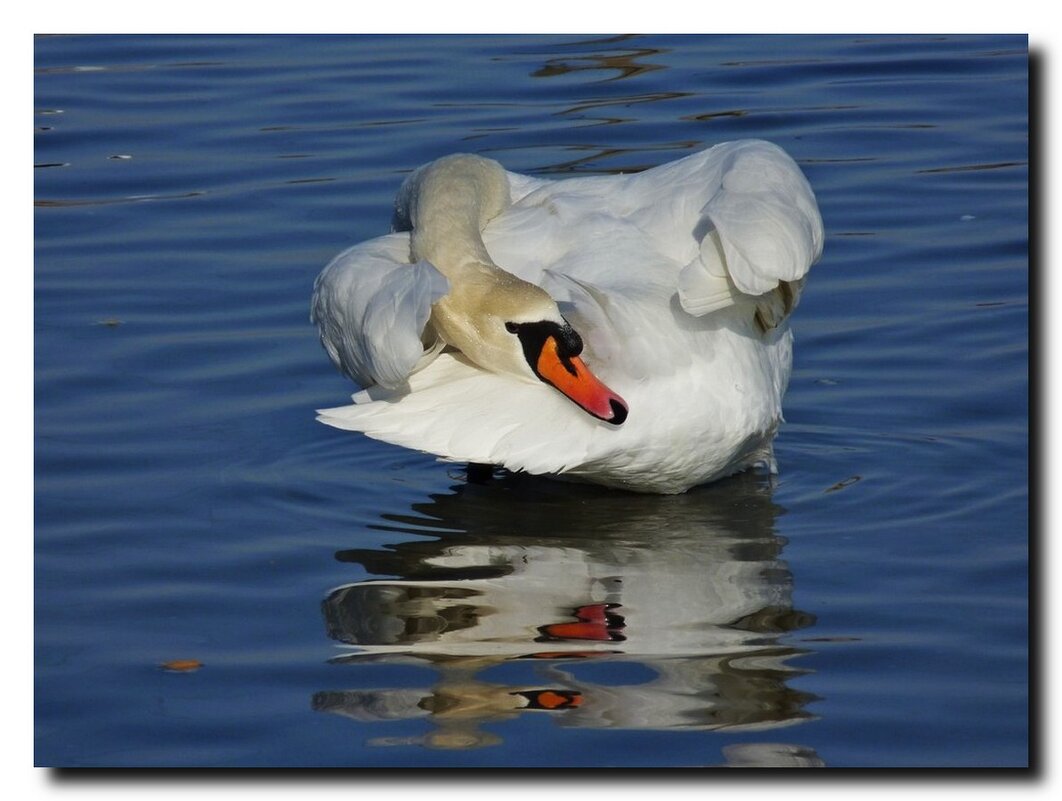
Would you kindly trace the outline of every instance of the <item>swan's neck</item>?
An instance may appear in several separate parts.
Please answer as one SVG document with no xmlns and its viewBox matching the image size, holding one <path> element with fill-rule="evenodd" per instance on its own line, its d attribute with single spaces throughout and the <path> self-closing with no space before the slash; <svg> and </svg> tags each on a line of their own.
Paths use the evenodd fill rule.
<svg viewBox="0 0 1062 801">
<path fill-rule="evenodd" d="M 497 162 L 473 155 L 458 155 L 436 160 L 419 175 L 410 214 L 413 226 L 411 245 L 413 261 L 428 260 L 453 283 L 460 280 L 469 271 L 500 270 L 491 259 L 483 242 L 482 232 L 488 222 L 510 205 L 509 186 L 505 171 Z"/>
<path fill-rule="evenodd" d="M 449 292 L 433 304 L 429 325 L 443 341 L 462 352 L 468 359 L 487 370 L 509 373 L 535 381 L 518 341 L 504 324 L 532 319 L 564 323 L 556 305 L 544 290 L 502 269 L 492 261 L 483 240 L 483 228 L 510 205 L 509 183 L 504 170 L 497 162 L 468 154 L 443 158 L 423 168 L 412 179 L 406 197 L 411 225 L 411 252 L 414 261 L 427 260 L 450 281 Z"/>
</svg>

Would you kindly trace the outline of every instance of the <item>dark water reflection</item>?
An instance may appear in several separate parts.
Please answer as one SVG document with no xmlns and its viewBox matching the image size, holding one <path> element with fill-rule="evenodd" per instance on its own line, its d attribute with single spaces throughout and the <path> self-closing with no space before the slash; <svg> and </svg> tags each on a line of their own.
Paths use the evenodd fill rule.
<svg viewBox="0 0 1062 801">
<path fill-rule="evenodd" d="M 334 661 L 353 668 L 363 663 L 430 665 L 437 679 L 428 686 L 357 689 L 328 689 L 314 696 L 313 708 L 369 723 L 424 717 L 429 725 L 423 735 L 395 740 L 380 735 L 375 744 L 421 744 L 436 748 L 475 748 L 502 743 L 505 734 L 481 728 L 526 714 L 547 714 L 561 727 L 654 730 L 765 730 L 811 719 L 807 706 L 815 697 L 789 685 L 803 671 L 789 662 L 807 651 L 790 644 L 789 633 L 813 625 L 816 617 L 792 606 L 793 577 L 781 554 L 785 544 L 774 523 L 785 510 L 773 501 L 768 478 L 746 475 L 683 496 L 661 498 L 627 495 L 512 476 L 479 485 L 465 483 L 412 508 L 412 514 L 388 514 L 387 530 L 414 537 L 385 548 L 338 551 L 337 559 L 363 566 L 374 578 L 335 588 L 322 605 L 329 636 L 353 650 Z M 528 664 L 505 682 L 483 675 L 510 660 Z M 769 750 L 756 759 L 792 759 L 795 751 Z M 361 687 L 356 676 L 347 675 L 349 685 Z"/>
</svg>

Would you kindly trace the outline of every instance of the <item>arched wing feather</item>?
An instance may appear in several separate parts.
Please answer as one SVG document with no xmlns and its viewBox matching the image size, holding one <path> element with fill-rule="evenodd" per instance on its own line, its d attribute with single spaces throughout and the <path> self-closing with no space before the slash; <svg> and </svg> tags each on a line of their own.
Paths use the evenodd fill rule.
<svg viewBox="0 0 1062 801">
<path fill-rule="evenodd" d="M 353 247 L 338 255 L 322 272 L 316 280 L 311 308 L 311 320 L 318 325 L 322 342 L 331 359 L 341 371 L 364 388 L 376 384 L 389 388 L 401 387 L 426 354 L 422 335 L 431 312 L 431 305 L 449 291 L 448 281 L 428 262 L 408 264 L 409 234 L 392 234 Z"/>
<path fill-rule="evenodd" d="M 779 147 L 759 140 L 717 146 L 722 152 L 718 182 L 703 209 L 698 231 L 701 237 L 700 254 L 679 275 L 679 295 L 683 308 L 698 316 L 739 301 L 745 296 L 756 304 L 762 324 L 772 328 L 793 309 L 809 267 L 821 256 L 824 239 L 823 225 L 812 190 L 796 163 Z"/>
</svg>

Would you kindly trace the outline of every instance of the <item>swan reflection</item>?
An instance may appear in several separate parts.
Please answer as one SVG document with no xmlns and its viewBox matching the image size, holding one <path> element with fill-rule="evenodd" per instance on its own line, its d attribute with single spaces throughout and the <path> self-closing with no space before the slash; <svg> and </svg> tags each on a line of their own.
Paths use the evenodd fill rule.
<svg viewBox="0 0 1062 801">
<path fill-rule="evenodd" d="M 389 515 L 387 529 L 415 536 L 383 550 L 353 549 L 339 552 L 336 558 L 362 565 L 370 574 L 397 577 L 361 581 L 333 590 L 322 604 L 329 636 L 351 649 L 335 662 L 431 666 L 438 676 L 430 687 L 323 691 L 314 696 L 314 708 L 366 722 L 426 717 L 432 729 L 415 739 L 376 738 L 376 744 L 417 743 L 440 748 L 467 748 L 497 744 L 503 735 L 480 727 L 528 714 L 548 715 L 562 727 L 658 730 L 758 730 L 790 725 L 812 717 L 805 707 L 814 697 L 787 684 L 803 672 L 789 661 L 805 652 L 786 643 L 785 633 L 813 624 L 814 616 L 792 608 L 792 577 L 781 556 L 784 540 L 775 533 L 775 518 L 784 511 L 772 501 L 767 479 L 749 473 L 678 497 L 637 496 L 514 476 L 480 485 L 466 484 L 413 508 L 414 515 Z M 807 750 L 782 744 L 759 749 L 747 743 L 740 753 L 782 754 L 790 761 Z"/>
</svg>

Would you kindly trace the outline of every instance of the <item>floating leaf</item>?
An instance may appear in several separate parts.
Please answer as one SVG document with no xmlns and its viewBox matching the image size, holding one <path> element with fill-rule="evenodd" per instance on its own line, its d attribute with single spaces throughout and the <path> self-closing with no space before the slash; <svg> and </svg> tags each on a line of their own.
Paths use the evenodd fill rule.
<svg viewBox="0 0 1062 801">
<path fill-rule="evenodd" d="M 160 666 L 165 670 L 175 672 L 188 672 L 197 670 L 203 665 L 200 661 L 193 659 L 179 659 L 166 662 Z"/>
</svg>

